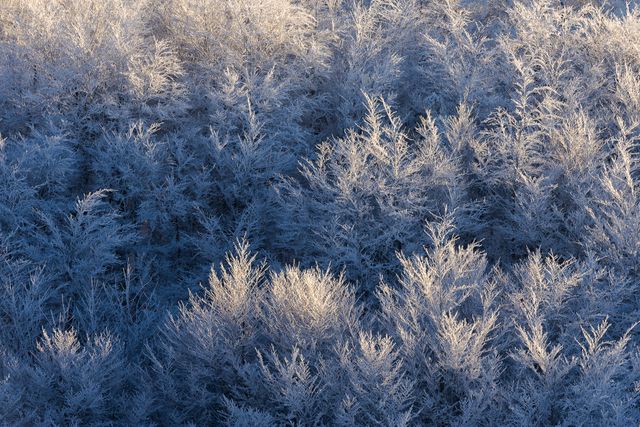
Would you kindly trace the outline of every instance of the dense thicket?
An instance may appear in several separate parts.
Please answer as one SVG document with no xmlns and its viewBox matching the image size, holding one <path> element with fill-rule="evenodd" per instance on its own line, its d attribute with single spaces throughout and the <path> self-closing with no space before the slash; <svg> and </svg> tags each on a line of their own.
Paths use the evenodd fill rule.
<svg viewBox="0 0 640 427">
<path fill-rule="evenodd" d="M 338 425 L 395 426 L 432 425 L 631 426 L 640 420 L 640 214 L 640 9 L 622 1 L 564 0 L 0 0 L 0 422 L 4 425 Z"/>
</svg>

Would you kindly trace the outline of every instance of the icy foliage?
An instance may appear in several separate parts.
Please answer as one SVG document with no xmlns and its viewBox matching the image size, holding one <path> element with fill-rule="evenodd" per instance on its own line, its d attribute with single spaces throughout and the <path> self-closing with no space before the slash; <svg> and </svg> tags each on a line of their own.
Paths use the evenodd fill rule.
<svg viewBox="0 0 640 427">
<path fill-rule="evenodd" d="M 8 425 L 90 425 L 369 426 L 582 425 L 625 426 L 640 424 L 640 145 L 640 7 L 635 1 L 581 0 L 0 0 L 0 423 Z"/>
</svg>

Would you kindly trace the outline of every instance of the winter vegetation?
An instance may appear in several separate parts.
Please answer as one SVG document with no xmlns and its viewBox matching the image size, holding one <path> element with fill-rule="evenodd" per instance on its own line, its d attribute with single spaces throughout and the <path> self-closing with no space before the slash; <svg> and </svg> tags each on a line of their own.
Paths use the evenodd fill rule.
<svg viewBox="0 0 640 427">
<path fill-rule="evenodd" d="M 158 426 L 630 426 L 640 424 L 640 205 L 640 3 L 605 0 L 0 0 L 0 425 L 49 426 L 113 425 Z"/>
</svg>

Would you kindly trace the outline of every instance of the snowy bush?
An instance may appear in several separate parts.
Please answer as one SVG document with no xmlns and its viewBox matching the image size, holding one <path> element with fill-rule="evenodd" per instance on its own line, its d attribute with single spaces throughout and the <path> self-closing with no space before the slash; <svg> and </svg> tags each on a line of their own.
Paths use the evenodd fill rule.
<svg viewBox="0 0 640 427">
<path fill-rule="evenodd" d="M 0 0 L 0 424 L 7 425 L 449 426 L 501 425 L 626 426 L 639 424 L 640 218 L 640 6 L 636 0 Z"/>
</svg>

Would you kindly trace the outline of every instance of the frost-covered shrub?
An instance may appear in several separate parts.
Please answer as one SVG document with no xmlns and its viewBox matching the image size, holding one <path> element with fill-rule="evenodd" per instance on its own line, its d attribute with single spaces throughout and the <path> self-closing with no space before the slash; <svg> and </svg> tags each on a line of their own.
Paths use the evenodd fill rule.
<svg viewBox="0 0 640 427">
<path fill-rule="evenodd" d="M 6 161 L 10 162 L 31 187 L 35 190 L 38 197 L 48 200 L 53 205 L 63 205 L 65 197 L 71 189 L 77 188 L 80 171 L 78 167 L 78 154 L 74 149 L 77 145 L 76 141 L 67 137 L 57 129 L 47 129 L 45 134 L 35 130 L 28 138 L 21 137 L 9 140 L 5 148 Z"/>
<path fill-rule="evenodd" d="M 17 234 L 21 234 L 28 231 L 33 226 L 34 214 L 33 210 L 39 207 L 40 203 L 36 195 L 36 190 L 28 183 L 26 178 L 14 165 L 7 157 L 5 152 L 7 140 L 0 139 L 0 230 L 4 238 L 12 239 Z M 24 241 L 20 239 L 16 239 L 16 243 Z"/>
<path fill-rule="evenodd" d="M 347 373 L 347 390 L 338 410 L 336 420 L 338 425 L 390 425 L 405 426 L 409 424 L 413 417 L 412 404 L 415 398 L 412 379 L 407 377 L 403 371 L 401 359 L 390 338 L 383 336 L 375 336 L 369 333 L 362 333 L 359 337 L 355 348 L 346 346 L 342 349 L 340 362 Z"/>
<path fill-rule="evenodd" d="M 22 260 L 7 247 L 3 245 L 0 257 L 1 262 L 0 271 L 2 275 L 2 292 L 3 298 L 0 304 L 0 311 L 2 319 L 2 331 L 0 335 L 0 346 L 10 350 L 16 354 L 22 356 L 32 350 L 35 341 L 48 321 L 48 311 L 53 305 L 56 295 L 42 270 L 29 271 L 30 264 Z"/>
<path fill-rule="evenodd" d="M 398 288 L 383 284 L 378 291 L 383 326 L 400 344 L 399 349 L 408 378 L 415 382 L 415 389 L 419 390 L 422 412 L 418 414 L 423 423 L 442 424 L 468 422 L 472 420 L 490 419 L 498 400 L 499 359 L 490 341 L 497 324 L 496 290 L 487 272 L 487 261 L 476 245 L 458 246 L 456 237 L 451 235 L 452 223 L 448 218 L 438 224 L 432 224 L 427 231 L 434 247 L 424 256 L 416 255 L 410 258 L 401 257 L 402 271 Z"/>
<path fill-rule="evenodd" d="M 315 159 L 301 165 L 302 182 L 291 181 L 283 184 L 281 190 L 286 215 L 281 221 L 283 248 L 295 249 L 294 256 L 345 269 L 348 278 L 366 280 L 362 285 L 370 288 L 379 274 L 387 274 L 397 269 L 396 251 L 415 252 L 423 241 L 421 231 L 424 223 L 458 204 L 458 168 L 450 153 L 443 145 L 434 120 L 427 115 L 416 130 L 415 139 L 409 137 L 388 104 L 369 98 L 365 125 L 359 130 L 352 130 L 343 138 L 321 144 Z"/>
<path fill-rule="evenodd" d="M 484 133 L 482 150 L 477 150 L 476 180 L 486 196 L 484 215 L 491 230 L 490 250 L 494 256 L 517 259 L 526 255 L 527 250 L 539 247 L 568 255 L 577 253 L 581 235 L 589 223 L 587 211 L 590 202 L 592 185 L 605 158 L 604 142 L 599 138 L 595 123 L 581 110 L 559 119 L 565 104 L 554 99 L 550 87 L 537 87 L 531 78 L 533 70 L 521 67 L 521 79 L 517 86 L 516 106 L 513 113 L 500 109 L 490 119 L 490 127 Z"/>
<path fill-rule="evenodd" d="M 2 420 L 9 423 L 59 424 L 78 425 L 89 423 L 102 423 L 121 422 L 127 419 L 129 403 L 128 398 L 134 389 L 127 382 L 128 368 L 123 360 L 119 343 L 107 335 L 98 335 L 85 344 L 81 344 L 74 329 L 67 331 L 55 330 L 51 333 L 44 331 L 37 347 L 37 351 L 30 363 L 23 358 L 14 357 L 9 353 L 4 353 L 1 368 L 3 378 L 0 388 Z"/>
<path fill-rule="evenodd" d="M 640 253 L 640 239 L 637 232 L 640 219 L 640 199 L 638 193 L 638 162 L 636 158 L 637 154 L 634 145 L 623 135 L 615 146 L 611 163 L 605 169 L 600 177 L 595 189 L 594 206 L 589 211 L 593 224 L 586 233 L 585 244 L 592 250 L 602 257 L 607 264 L 613 265 L 638 277 L 638 265 Z"/>
<path fill-rule="evenodd" d="M 254 266 L 255 258 L 249 254 L 247 245 L 237 246 L 237 255 L 228 258 L 219 275 L 215 270 L 211 271 L 208 287 L 203 296 L 190 294 L 189 305 L 181 305 L 178 314 L 170 317 L 163 331 L 162 345 L 153 359 L 158 379 L 156 385 L 159 398 L 166 402 L 167 407 L 157 409 L 161 417 L 171 417 L 176 423 L 191 420 L 213 420 L 223 408 L 223 397 L 242 399 L 246 396 L 248 384 L 243 379 L 249 364 L 256 361 L 255 347 L 263 326 L 259 320 L 261 292 L 260 285 L 263 280 L 264 266 Z"/>
<path fill-rule="evenodd" d="M 489 37 L 491 22 L 485 22 L 474 19 L 479 14 L 484 2 L 465 3 L 458 0 L 446 0 L 441 2 L 432 2 L 428 7 L 425 19 L 427 23 L 423 42 L 426 48 L 425 60 L 421 68 L 426 84 L 432 89 L 431 93 L 426 95 L 426 100 L 434 110 L 444 114 L 451 114 L 456 106 L 464 100 L 471 103 L 484 114 L 489 112 L 504 103 L 504 95 L 501 91 L 504 84 L 503 64 L 494 45 L 494 41 Z M 486 21 L 499 18 L 499 16 L 484 17 Z"/>
<path fill-rule="evenodd" d="M 357 307 L 354 292 L 345 282 L 343 277 L 334 278 L 330 273 L 314 269 L 301 271 L 298 267 L 287 267 L 283 272 L 272 275 L 265 299 L 263 311 L 263 321 L 269 341 L 279 349 L 287 349 L 295 347 L 309 360 L 316 362 L 318 357 L 325 357 L 334 351 L 336 342 L 353 337 L 358 333 L 357 326 L 360 319 L 360 311 Z"/>
<path fill-rule="evenodd" d="M 152 35 L 172 46 L 183 64 L 187 75 L 185 79 L 192 91 L 190 95 L 192 107 L 207 118 L 203 123 L 210 123 L 226 132 L 236 133 L 244 128 L 243 119 L 249 111 L 248 100 L 259 118 L 271 132 L 285 134 L 301 145 L 303 135 L 299 124 L 317 102 L 311 94 L 317 90 L 317 79 L 322 77 L 326 54 L 321 35 L 315 32 L 315 22 L 305 9 L 288 0 L 238 1 L 216 0 L 152 0 L 147 7 Z"/>
<path fill-rule="evenodd" d="M 294 423 L 316 423 L 321 420 L 327 408 L 322 406 L 324 399 L 322 395 L 323 391 L 318 375 L 313 373 L 308 363 L 298 349 L 294 347 L 290 356 L 281 359 L 273 348 L 271 353 L 264 356 L 258 352 L 259 362 L 265 387 L 269 391 L 261 403 L 266 405 L 272 414 L 277 414 L 279 419 Z"/>
<path fill-rule="evenodd" d="M 33 241 L 27 250 L 29 257 L 45 265 L 47 273 L 53 276 L 51 279 L 64 297 L 75 299 L 82 290 L 89 287 L 94 280 L 108 280 L 116 267 L 125 263 L 120 252 L 129 244 L 136 239 L 136 235 L 129 225 L 121 222 L 117 213 L 113 211 L 105 201 L 108 191 L 102 190 L 94 193 L 89 193 L 82 198 L 77 200 L 73 211 L 62 218 L 58 218 L 45 212 L 40 213 L 32 237 Z"/>
<path fill-rule="evenodd" d="M 581 353 L 573 353 L 550 341 L 542 326 L 538 324 L 531 330 L 519 329 L 523 347 L 513 356 L 519 365 L 519 377 L 523 379 L 514 385 L 509 394 L 510 418 L 515 424 L 530 423 L 548 424 L 571 423 L 586 424 L 592 423 L 623 425 L 638 418 L 636 404 L 638 396 L 635 389 L 636 375 L 633 371 L 637 356 L 626 348 L 629 341 L 629 332 L 615 341 L 604 341 L 609 324 L 606 320 L 589 330 L 583 329 L 580 344 Z"/>
<path fill-rule="evenodd" d="M 42 119 L 51 119 L 61 124 L 70 123 L 74 131 L 84 137 L 97 134 L 107 124 L 125 124 L 130 117 L 136 117 L 151 107 L 154 111 L 153 116 L 163 119 L 177 110 L 171 107 L 180 90 L 173 81 L 182 72 L 168 48 L 153 43 L 147 48 L 148 40 L 144 34 L 141 3 L 124 0 L 107 2 L 68 0 L 54 2 L 11 0 L 0 5 L 0 19 L 3 23 L 0 73 L 5 83 L 2 87 L 4 129 L 11 131 L 24 131 L 28 123 L 36 124 Z"/>
<path fill-rule="evenodd" d="M 337 40 L 333 44 L 333 56 L 330 65 L 330 77 L 333 84 L 328 87 L 330 128 L 339 135 L 343 131 L 356 125 L 367 112 L 367 96 L 371 98 L 383 98 L 399 110 L 399 114 L 403 119 L 423 112 L 425 107 L 418 102 L 424 89 L 422 84 L 420 62 L 424 56 L 424 47 L 421 42 L 421 32 L 424 21 L 419 2 L 413 0 L 381 1 L 374 0 L 370 2 L 354 2 L 351 6 L 345 1 L 346 10 L 332 19 L 331 29 Z"/>
</svg>

